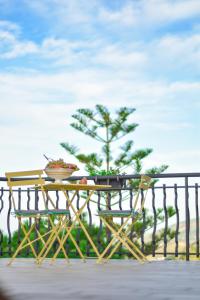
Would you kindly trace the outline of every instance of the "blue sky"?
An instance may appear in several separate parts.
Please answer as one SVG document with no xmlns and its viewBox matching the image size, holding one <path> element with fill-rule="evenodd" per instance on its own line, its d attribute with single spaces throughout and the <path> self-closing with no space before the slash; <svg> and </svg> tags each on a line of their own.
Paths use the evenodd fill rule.
<svg viewBox="0 0 200 300">
<path fill-rule="evenodd" d="M 71 116 L 78 107 L 93 107 L 97 104 L 104 104 L 113 111 L 121 106 L 136 107 L 132 120 L 140 124 L 135 133 L 128 138 L 135 140 L 135 148 L 151 147 L 155 150 L 145 163 L 146 167 L 162 164 L 169 164 L 168 172 L 198 172 L 200 156 L 198 133 L 200 126 L 199 116 L 200 102 L 200 0 L 194 0 L 126 0 L 94 1 L 78 0 L 0 0 L 0 98 L 1 162 L 0 171 L 2 177 L 5 171 L 38 168 L 43 168 L 45 164 L 43 153 L 55 158 L 63 157 L 67 161 L 72 160 L 59 145 L 60 142 L 66 141 L 76 144 L 86 152 L 96 149 L 96 145 L 70 128 Z"/>
</svg>

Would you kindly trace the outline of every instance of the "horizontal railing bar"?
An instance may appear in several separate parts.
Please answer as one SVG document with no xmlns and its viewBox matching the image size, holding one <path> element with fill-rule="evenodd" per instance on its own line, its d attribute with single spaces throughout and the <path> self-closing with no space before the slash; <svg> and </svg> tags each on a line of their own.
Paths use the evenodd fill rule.
<svg viewBox="0 0 200 300">
<path fill-rule="evenodd" d="M 165 254 L 170 255 L 171 255 L 175 256 L 175 252 L 168 252 Z M 163 257 L 163 252 L 155 252 L 155 255 L 162 255 Z M 186 252 L 178 252 L 178 255 L 186 255 Z M 196 251 L 195 253 L 191 252 L 190 251 L 190 255 L 192 255 L 196 256 Z M 147 255 L 149 254 L 147 253 L 143 253 Z"/>
<path fill-rule="evenodd" d="M 163 257 L 163 252 L 155 252 L 155 255 L 162 255 Z M 167 255 L 174 255 L 175 257 L 175 253 L 173 252 L 167 252 Z M 186 255 L 186 253 L 184 252 L 179 252 L 178 255 Z M 5 255 L 10 253 L 7 251 L 6 252 L 4 251 L 3 250 L 2 254 Z M 196 256 L 196 253 L 190 252 L 190 255 L 195 256 Z M 75 251 L 71 251 L 70 254 L 76 254 L 76 252 Z M 129 252 L 128 251 L 124 251 L 123 254 L 129 254 Z M 90 254 L 95 255 L 96 253 L 91 251 Z M 153 256 L 148 253 L 144 252 L 145 255 L 148 255 Z M 121 254 L 121 252 L 115 252 L 115 254 Z M 93 258 L 97 258 L 95 257 L 90 257 Z"/>
<path fill-rule="evenodd" d="M 111 187 L 113 188 L 109 188 L 109 192 L 111 190 L 118 191 L 122 190 L 126 191 L 133 190 L 133 188 L 117 188 Z M 163 189 L 163 186 L 154 186 L 154 189 Z M 174 186 L 167 186 L 166 184 L 166 189 L 174 189 Z M 178 186 L 177 184 L 177 188 L 182 189 L 186 188 L 184 187 L 186 186 Z M 195 185 L 189 185 L 188 188 L 195 188 Z M 30 192 L 34 192 L 35 190 L 34 188 L 30 189 L 32 188 L 29 188 Z M 4 188 L 2 189 L 6 192 L 10 191 L 8 190 L 10 189 Z M 27 189 L 21 189 L 21 192 L 27 192 Z M 13 192 L 18 192 L 18 189 L 13 189 Z M 197 185 L 198 188 L 200 188 L 200 185 Z M 52 191 L 54 191 L 53 189 Z M 103 189 L 102 191 L 104 191 Z"/>
<path fill-rule="evenodd" d="M 142 175 L 146 175 L 151 177 L 152 178 L 174 178 L 181 177 L 179 178 L 192 177 L 200 177 L 200 173 L 166 173 L 162 174 L 142 174 Z M 138 179 L 141 177 L 141 174 L 137 174 L 139 175 L 124 175 L 106 176 L 85 176 L 88 180 L 94 180 L 99 178 L 104 179 L 114 179 L 117 177 L 120 179 Z M 69 177 L 68 180 L 78 180 L 82 178 L 83 176 L 71 176 L 73 177 Z"/>
<path fill-rule="evenodd" d="M 200 177 L 200 173 L 196 173 L 198 172 L 194 173 L 172 173 L 154 174 L 142 174 L 142 175 L 146 175 L 151 177 L 152 178 L 175 178 L 180 177 L 178 178 L 193 177 Z M 84 176 L 85 177 L 89 180 L 95 180 L 100 178 L 103 179 L 117 179 L 115 178 L 124 179 L 138 179 L 141 177 L 141 174 L 135 175 L 136 174 L 132 175 L 131 174 L 129 175 L 122 175 L 96 176 Z M 83 178 L 83 176 L 72 176 L 71 177 L 64 179 L 70 181 L 79 180 Z M 0 181 L 7 181 L 7 178 L 5 177 L 0 177 Z M 52 181 L 52 178 L 48 177 L 44 177 L 44 179 L 48 181 Z M 26 179 L 25 176 L 24 179 Z"/>
</svg>

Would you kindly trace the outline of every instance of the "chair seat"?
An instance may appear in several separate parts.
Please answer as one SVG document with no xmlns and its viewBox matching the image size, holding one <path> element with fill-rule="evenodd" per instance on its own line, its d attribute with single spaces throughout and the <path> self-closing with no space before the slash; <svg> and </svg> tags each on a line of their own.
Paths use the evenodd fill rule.
<svg viewBox="0 0 200 300">
<path fill-rule="evenodd" d="M 69 215 L 70 214 L 69 210 L 63 209 L 54 209 L 50 210 L 15 210 L 15 212 L 14 212 L 16 216 L 24 216 L 41 215 L 59 215 L 57 214 L 63 215 L 61 214 L 65 215 Z"/>
<path fill-rule="evenodd" d="M 15 210 L 14 214 L 18 216 L 24 216 L 37 215 L 44 214 L 47 212 L 44 210 Z"/>
<path fill-rule="evenodd" d="M 47 213 L 49 215 L 70 215 L 70 211 L 65 209 L 51 209 L 53 210 L 48 210 Z"/>
<path fill-rule="evenodd" d="M 104 210 L 98 211 L 98 215 L 100 216 L 109 217 L 127 217 L 132 215 L 134 217 L 138 216 L 139 214 L 136 210 L 135 212 L 132 208 L 132 210 Z"/>
</svg>

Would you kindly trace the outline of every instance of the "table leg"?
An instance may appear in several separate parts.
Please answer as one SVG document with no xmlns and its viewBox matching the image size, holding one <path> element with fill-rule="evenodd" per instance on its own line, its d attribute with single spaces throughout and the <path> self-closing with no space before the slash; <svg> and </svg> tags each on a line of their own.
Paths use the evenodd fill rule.
<svg viewBox="0 0 200 300">
<path fill-rule="evenodd" d="M 81 215 L 79 214 L 78 214 L 72 203 L 72 201 L 69 201 L 69 198 L 66 192 L 67 191 L 63 191 L 69 203 L 69 204 L 73 211 L 75 216 L 77 216 L 77 220 L 79 223 L 82 229 L 91 245 L 93 249 L 97 255 L 98 258 L 99 256 L 100 255 L 98 250 L 90 236 L 87 230 L 81 220 L 79 216 Z M 84 208 L 90 200 L 92 195 L 93 195 L 94 191 L 93 191 L 91 192 L 90 192 L 88 196 L 84 205 L 85 205 Z"/>
<path fill-rule="evenodd" d="M 72 230 L 75 226 L 75 222 L 77 221 L 81 224 L 80 225 L 82 224 L 83 226 L 82 228 L 86 235 L 86 231 L 87 233 L 87 239 L 89 234 L 80 220 L 79 216 L 80 216 L 83 210 L 87 204 L 94 192 L 95 191 L 91 191 L 88 196 L 85 202 L 79 210 L 80 211 L 76 211 L 73 206 L 72 204 L 73 198 L 74 200 L 74 195 L 77 194 L 77 191 L 76 191 L 70 201 L 69 197 L 64 189 L 63 192 L 68 202 L 69 206 L 70 207 L 71 207 L 74 213 L 75 217 L 75 218 L 65 237 L 62 242 L 63 245 L 70 234 Z M 54 255 L 53 259 L 55 259 L 57 256 L 60 250 L 60 247 L 59 247 Z M 95 250 L 95 246 L 93 242 L 89 236 L 91 244 L 93 243 Z M 95 251 L 99 257 L 99 253 L 97 249 Z M 82 253 L 79 247 L 79 253 Z M 83 254 L 80 256 L 84 257 Z M 84 227 L 84 230 L 83 228 Z M 78 248 L 78 245 L 77 246 Z"/>
</svg>

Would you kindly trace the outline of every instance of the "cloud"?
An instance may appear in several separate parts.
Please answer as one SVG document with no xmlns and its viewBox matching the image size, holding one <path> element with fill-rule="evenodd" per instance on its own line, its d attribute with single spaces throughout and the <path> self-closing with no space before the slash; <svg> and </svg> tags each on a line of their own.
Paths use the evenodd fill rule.
<svg viewBox="0 0 200 300">
<path fill-rule="evenodd" d="M 0 99 L 1 105 L 0 130 L 6 138 L 1 149 L 2 163 L 1 170 L 15 169 L 36 167 L 35 162 L 44 165 L 42 154 L 47 153 L 51 156 L 65 157 L 66 153 L 59 147 L 59 142 L 64 141 L 79 145 L 86 153 L 91 149 L 93 142 L 71 129 L 69 125 L 71 120 L 70 116 L 80 107 L 88 107 L 92 108 L 98 103 L 108 106 L 112 111 L 121 106 L 129 106 L 138 108 L 132 119 L 141 125 L 132 139 L 139 141 L 136 147 L 153 146 L 154 150 L 160 149 L 160 136 L 166 136 L 166 142 L 170 143 L 169 155 L 176 144 L 181 130 L 191 130 L 192 126 L 187 117 L 187 109 L 184 116 L 184 103 L 188 103 L 188 98 L 195 90 L 199 91 L 200 87 L 199 82 L 177 82 L 172 84 L 156 81 L 135 81 L 127 77 L 126 70 L 120 74 L 113 74 L 113 72 L 87 69 L 83 70 L 67 70 L 63 72 L 48 74 L 36 71 L 31 73 L 17 72 L 13 74 L 4 72 L 0 74 Z M 177 100 L 177 94 L 181 95 L 179 104 Z M 158 161 L 155 157 L 154 164 Z M 168 163 L 166 159 L 162 161 Z"/>
<path fill-rule="evenodd" d="M 17 24 L 7 21 L 2 21 L 2 29 L 0 28 L 0 58 L 9 60 L 25 56 L 34 58 L 35 63 L 33 67 L 43 68 L 48 64 L 49 68 L 62 68 L 69 66 L 82 68 L 95 66 L 105 67 L 116 69 L 126 68 L 127 72 L 137 73 L 137 76 L 144 76 L 146 72 L 150 72 L 154 75 L 159 77 L 161 75 L 160 71 L 161 67 L 163 78 L 170 76 L 171 71 L 181 73 L 181 76 L 187 75 L 188 71 L 196 76 L 199 71 L 200 43 L 200 36 L 198 33 L 185 35 L 169 34 L 146 41 L 139 41 L 134 40 L 127 43 L 107 39 L 106 36 L 104 38 L 86 39 L 81 37 L 74 39 L 67 37 L 60 38 L 53 36 L 47 36 L 41 41 L 37 43 L 31 40 L 24 39 L 22 29 Z M 55 1 L 48 1 L 40 5 L 47 5 L 48 2 L 52 5 L 58 4 L 60 8 L 63 3 L 70 5 L 64 2 L 60 3 Z M 171 1 L 164 1 L 165 5 L 172 5 Z M 196 7 L 195 1 L 192 0 L 191 7 Z M 131 11 L 131 2 L 126 2 Z M 149 3 L 154 6 L 156 1 L 150 1 Z M 176 2 L 178 9 L 182 2 Z M 141 5 L 146 6 L 145 2 L 141 1 Z M 88 3 L 87 11 L 90 11 Z M 157 5 L 161 5 L 159 0 Z M 183 5 L 187 5 L 186 0 Z M 125 18 L 121 17 L 122 21 Z M 123 9 L 124 5 L 120 7 Z"/>
<path fill-rule="evenodd" d="M 186 32 L 179 34 L 162 33 L 147 40 L 143 34 L 143 28 L 148 33 L 151 26 L 158 29 L 164 24 L 197 16 L 199 12 L 197 1 L 190 0 L 192 6 L 188 7 L 188 1 L 121 1 L 118 8 L 108 9 L 104 2 L 96 1 L 36 1 L 26 1 L 26 5 L 41 18 L 51 25 L 51 33 L 42 31 L 39 39 L 32 40 L 32 35 L 26 32 L 26 28 L 5 20 L 0 22 L 0 62 L 2 67 L 0 73 L 0 97 L 1 107 L 0 130 L 6 138 L 1 149 L 3 163 L 2 168 L 8 169 L 8 166 L 35 167 L 35 162 L 43 164 L 42 155 L 45 151 L 51 156 L 59 155 L 63 157 L 63 150 L 59 146 L 59 142 L 66 141 L 84 146 L 84 151 L 89 152 L 92 145 L 91 141 L 70 129 L 70 116 L 77 108 L 84 107 L 92 108 L 98 103 L 108 106 L 112 111 L 121 106 L 137 107 L 132 120 L 141 124 L 136 133 L 137 146 L 152 146 L 167 155 L 175 151 L 181 135 L 185 134 L 190 135 L 196 128 L 193 119 L 188 115 L 195 113 L 198 108 L 200 85 L 198 80 L 200 39 L 198 32 Z M 138 33 L 138 39 L 130 33 L 129 28 L 135 28 Z M 82 31 L 82 35 L 68 34 L 70 29 L 72 33 L 75 29 Z M 62 28 L 62 34 L 56 34 L 58 27 Z M 129 38 L 125 43 L 121 33 Z M 112 30 L 116 26 L 115 36 L 111 34 Z M 153 161 L 156 165 L 157 160 L 155 155 Z M 184 147 L 194 147 L 188 143 Z M 168 159 L 163 159 L 164 162 L 168 163 Z M 135 140 L 135 135 L 130 137 Z M 41 25 L 39 21 L 37 26 Z"/>
<path fill-rule="evenodd" d="M 21 34 L 21 27 L 16 24 L 11 22 L 5 21 L 0 21 L 0 59 L 10 59 L 17 58 L 17 57 L 35 53 L 38 51 L 37 46 L 34 42 L 30 41 L 25 41 L 21 40 L 20 36 Z"/>
<path fill-rule="evenodd" d="M 127 67 L 129 68 L 138 66 L 141 67 L 146 61 L 146 57 L 145 53 L 140 51 L 136 51 L 133 49 L 127 49 L 127 46 L 123 47 L 121 44 L 120 46 L 114 45 L 110 45 L 108 46 L 103 48 L 97 54 L 94 58 L 94 61 L 98 64 L 107 65 L 115 67 Z"/>
<path fill-rule="evenodd" d="M 161 38 L 157 45 L 157 55 L 159 51 L 166 57 L 168 62 L 172 62 L 176 61 L 177 64 L 189 64 L 194 63 L 192 64 L 198 65 L 198 62 L 200 58 L 200 34 L 193 34 L 185 36 L 169 35 Z"/>
<path fill-rule="evenodd" d="M 95 11 L 98 11 L 98 6 L 100 5 L 99 1 L 93 0 L 94 1 L 75 0 L 71 1 L 49 0 L 40 1 L 40 0 L 31 1 L 27 0 L 23 0 L 24 4 L 31 10 L 37 14 L 54 23 L 54 26 L 57 27 L 61 24 L 63 24 L 86 25 L 94 19 L 96 14 Z"/>
<path fill-rule="evenodd" d="M 108 23 L 115 23 L 122 24 L 126 26 L 130 26 L 135 25 L 138 23 L 138 19 L 141 12 L 139 8 L 134 8 L 133 4 L 129 3 L 127 3 L 119 10 L 113 11 L 109 11 L 107 8 L 103 7 L 100 9 L 99 16 L 99 20 Z"/>
<path fill-rule="evenodd" d="M 140 111 L 144 111 L 147 115 L 152 124 L 152 117 L 149 111 L 159 120 L 168 119 L 169 115 L 176 117 L 180 106 L 184 107 L 188 102 L 188 98 L 192 94 L 199 95 L 200 85 L 198 82 L 180 82 L 168 83 L 160 81 L 134 81 L 132 77 L 125 76 L 126 71 L 112 76 L 112 71 L 106 70 L 100 72 L 97 70 L 86 69 L 81 71 L 77 70 L 73 70 L 58 72 L 54 74 L 48 74 L 36 71 L 32 73 L 25 73 L 21 74 L 18 72 L 12 74 L 4 72 L 0 74 L 0 89 L 1 109 L 2 117 L 6 119 L 14 120 L 16 116 L 20 115 L 22 120 L 27 114 L 27 110 L 22 111 L 21 107 L 27 107 L 31 106 L 31 110 L 34 105 L 46 106 L 46 111 L 55 106 L 61 106 L 66 105 L 66 110 L 71 114 L 75 107 L 86 106 L 91 107 L 100 102 L 105 105 L 109 104 L 113 109 L 117 106 L 125 105 L 130 106 L 136 106 Z M 198 100 L 197 95 L 193 100 Z M 172 108 L 169 104 L 173 104 Z"/>
<path fill-rule="evenodd" d="M 143 5 L 145 16 L 143 17 L 147 17 L 150 21 L 153 21 L 161 23 L 167 23 L 171 22 L 185 19 L 193 17 L 200 15 L 200 4 L 198 0 L 180 0 L 176 1 L 166 0 L 151 0 L 147 2 L 143 1 L 144 7 Z"/>
<path fill-rule="evenodd" d="M 7 31 L 0 31 L 0 38 L 1 42 L 0 51 L 0 59 L 13 59 L 24 56 L 30 55 L 40 60 L 39 66 L 45 64 L 45 60 L 48 60 L 52 66 L 58 66 L 62 67 L 66 65 L 71 65 L 75 67 L 77 65 L 96 65 L 107 66 L 116 68 L 139 67 L 144 65 L 146 61 L 146 57 L 144 52 L 140 51 L 140 49 L 134 49 L 134 45 L 132 45 L 125 47 L 123 45 L 110 43 L 103 40 L 89 41 L 85 41 L 81 40 L 77 41 L 72 41 L 67 39 L 50 37 L 46 38 L 40 43 L 36 43 L 30 40 L 23 40 L 21 36 L 17 36 L 11 32 Z"/>
<path fill-rule="evenodd" d="M 131 26 L 153 26 L 157 24 L 167 24 L 178 20 L 182 20 L 198 16 L 200 15 L 200 4 L 198 0 L 149 0 L 133 1 L 127 0 L 118 2 L 118 7 L 110 9 L 106 3 L 99 0 L 90 1 L 78 0 L 61 1 L 57 0 L 45 0 L 41 2 L 40 0 L 30 1 L 24 0 L 24 3 L 32 10 L 36 13 L 46 18 L 53 20 L 62 24 L 80 24 L 85 25 L 94 24 L 99 22 L 107 24 L 110 23 L 118 25 Z"/>
<path fill-rule="evenodd" d="M 103 22 L 110 23 L 118 25 L 123 25 L 129 27 L 140 27 L 140 26 L 144 27 L 148 26 L 152 27 L 158 24 L 161 25 L 168 24 L 172 22 L 198 16 L 200 15 L 200 2 L 197 0 L 183 0 L 179 1 L 163 0 L 149 0 L 147 1 L 144 0 L 140 1 L 125 1 L 123 5 L 117 10 L 109 10 L 105 7 L 101 7 L 99 15 L 99 19 Z"/>
<path fill-rule="evenodd" d="M 5 20 L 0 20 L 0 30 L 7 31 L 17 33 L 19 34 L 21 30 L 20 26 L 13 22 L 12 22 Z"/>
</svg>

